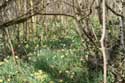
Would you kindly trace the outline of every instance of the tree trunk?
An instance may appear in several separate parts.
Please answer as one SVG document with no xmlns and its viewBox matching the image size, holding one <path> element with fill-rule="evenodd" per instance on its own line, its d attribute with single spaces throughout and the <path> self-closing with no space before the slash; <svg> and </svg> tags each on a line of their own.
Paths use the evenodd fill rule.
<svg viewBox="0 0 125 83">
<path fill-rule="evenodd" d="M 102 27 L 102 34 L 100 42 L 101 44 L 101 49 L 103 56 L 103 70 L 104 74 L 103 72 L 104 76 L 104 83 L 107 83 L 107 58 L 105 44 L 104 46 L 105 40 L 104 42 L 106 35 L 106 8 L 105 4 L 106 0 L 103 0 L 102 3 L 102 7 L 103 11 L 102 9 L 103 12 L 102 17 L 103 15 L 103 20 L 102 25 L 103 29 Z"/>
</svg>

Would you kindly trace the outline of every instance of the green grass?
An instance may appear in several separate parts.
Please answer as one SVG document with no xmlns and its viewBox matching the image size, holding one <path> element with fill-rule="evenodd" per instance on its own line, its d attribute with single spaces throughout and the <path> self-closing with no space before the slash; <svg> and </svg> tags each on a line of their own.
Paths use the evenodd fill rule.
<svg viewBox="0 0 125 83">
<path fill-rule="evenodd" d="M 41 49 L 37 54 L 39 55 L 34 55 L 28 63 L 23 61 L 19 59 L 17 59 L 18 63 L 18 65 L 15 65 L 14 61 L 13 61 L 12 57 L 11 57 L 7 59 L 2 62 L 0 62 L 0 81 L 3 81 L 1 83 L 98 83 L 102 81 L 102 77 L 103 75 L 101 71 L 91 71 L 89 70 L 86 62 L 82 60 L 81 61 L 81 57 L 85 54 L 82 50 L 79 50 L 79 54 L 78 52 L 77 54 L 78 50 L 77 51 L 74 49 L 65 49 L 57 50 L 45 49 Z M 111 73 L 108 78 L 110 82 L 108 83 L 113 83 L 112 81 L 113 79 L 111 75 Z"/>
<path fill-rule="evenodd" d="M 22 45 L 24 49 L 22 50 L 26 50 L 27 54 L 30 58 L 31 59 L 27 62 L 23 60 L 19 59 L 17 59 L 18 65 L 15 65 L 14 61 L 13 61 L 12 57 L 6 58 L 8 59 L 0 63 L 0 83 L 101 83 L 103 79 L 103 74 L 101 70 L 100 71 L 96 71 L 96 69 L 92 70 L 89 69 L 88 65 L 84 59 L 82 58 L 86 56 L 86 55 L 90 55 L 88 51 L 84 51 L 86 48 L 86 42 L 81 42 L 81 38 L 77 35 L 74 29 L 75 29 L 75 26 L 72 20 L 69 20 L 69 25 L 68 23 L 65 27 L 64 25 L 57 22 L 53 23 L 53 22 L 48 25 L 49 32 L 48 30 L 47 34 L 46 32 L 43 32 L 45 27 L 43 27 L 39 26 L 37 33 L 38 35 L 41 34 L 47 38 L 46 40 L 41 40 L 33 38 L 33 39 L 25 41 L 21 41 L 21 45 Z M 95 23 L 93 23 L 93 26 L 98 37 L 99 39 L 100 37 L 100 27 L 99 23 L 95 21 Z M 114 79 L 114 78 L 111 72 L 108 72 L 108 83 L 113 83 Z M 14 48 L 18 46 L 20 44 L 19 42 L 15 43 L 15 39 L 13 42 Z"/>
<path fill-rule="evenodd" d="M 47 74 L 41 70 L 35 70 L 33 66 L 28 64 L 29 63 L 23 63 L 21 60 L 17 59 L 18 63 L 18 66 L 17 64 L 16 66 L 12 58 L 9 58 L 9 59 L 2 62 L 0 62 L 1 63 L 0 68 L 0 83 L 50 83 L 48 82 L 52 80 L 51 79 L 48 74 Z"/>
<path fill-rule="evenodd" d="M 35 68 L 37 69 L 41 69 L 49 74 L 55 79 L 58 79 L 55 81 L 61 80 L 59 79 L 63 79 L 65 82 L 63 83 L 74 83 L 78 82 L 77 83 L 83 80 L 87 83 L 86 80 L 87 82 L 86 74 L 87 76 L 87 68 L 85 67 L 86 65 L 84 62 L 80 61 L 81 56 L 77 56 L 72 49 L 65 49 L 53 51 L 49 50 L 44 50 L 46 49 L 42 50 L 41 49 L 40 54 L 37 58 L 35 62 Z M 81 77 L 85 77 L 84 78 L 80 80 Z"/>
</svg>

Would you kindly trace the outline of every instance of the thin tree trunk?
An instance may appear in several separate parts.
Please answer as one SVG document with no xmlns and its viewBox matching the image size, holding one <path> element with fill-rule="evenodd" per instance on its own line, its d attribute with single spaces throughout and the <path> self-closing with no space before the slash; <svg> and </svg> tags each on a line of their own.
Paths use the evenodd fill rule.
<svg viewBox="0 0 125 83">
<path fill-rule="evenodd" d="M 100 42 L 101 44 L 101 49 L 103 56 L 103 65 L 104 79 L 104 83 L 107 83 L 107 63 L 106 50 L 104 43 L 106 42 L 104 42 L 106 35 L 106 11 L 105 4 L 105 0 L 103 0 L 102 5 L 102 7 L 103 11 L 102 9 L 103 13 L 103 21 L 102 25 L 103 23 L 102 34 Z"/>
<path fill-rule="evenodd" d="M 9 35 L 8 29 L 5 29 L 8 41 L 8 42 L 10 46 L 13 57 L 13 59 L 15 63 L 16 65 L 17 63 L 14 50 L 11 39 L 10 40 L 11 37 Z"/>
<path fill-rule="evenodd" d="M 119 20 L 120 18 L 120 33 L 121 39 L 120 37 L 121 44 L 120 48 L 121 46 L 121 49 L 125 50 L 125 46 L 124 37 L 124 27 L 125 29 L 124 21 L 125 23 L 124 17 L 120 17 Z"/>
<path fill-rule="evenodd" d="M 121 36 L 120 40 L 121 46 L 120 45 L 121 49 L 123 49 L 125 52 L 125 43 L 124 40 L 125 42 L 124 38 L 125 40 L 124 36 L 125 32 L 124 34 L 125 30 L 124 31 L 125 27 L 125 23 L 124 25 L 125 21 L 125 20 L 123 16 L 121 16 L 119 17 L 120 25 L 120 38 Z M 120 14 L 123 15 L 123 3 L 122 5 L 123 0 L 122 1 L 119 5 Z"/>
<path fill-rule="evenodd" d="M 32 24 L 32 26 L 31 26 L 33 34 L 36 35 L 36 17 L 35 16 L 31 18 Z M 32 10 L 34 6 L 33 2 L 34 3 L 33 1 L 35 0 L 30 0 L 30 3 Z M 34 11 L 30 12 L 33 14 L 34 14 Z"/>
</svg>

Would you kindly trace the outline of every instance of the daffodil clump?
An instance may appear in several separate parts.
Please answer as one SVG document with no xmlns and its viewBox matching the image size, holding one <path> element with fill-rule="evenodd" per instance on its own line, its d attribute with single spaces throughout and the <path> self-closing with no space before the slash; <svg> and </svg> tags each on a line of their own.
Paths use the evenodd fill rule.
<svg viewBox="0 0 125 83">
<path fill-rule="evenodd" d="M 47 77 L 48 77 L 47 74 L 45 74 L 42 70 L 38 70 L 38 71 L 33 73 L 33 75 L 36 79 L 42 81 L 40 82 L 44 82 Z"/>
</svg>

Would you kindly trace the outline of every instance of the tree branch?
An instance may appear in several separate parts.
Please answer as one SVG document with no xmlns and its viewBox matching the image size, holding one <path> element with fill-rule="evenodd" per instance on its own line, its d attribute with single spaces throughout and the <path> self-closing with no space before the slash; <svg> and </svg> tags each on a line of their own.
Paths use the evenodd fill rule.
<svg viewBox="0 0 125 83">
<path fill-rule="evenodd" d="M 118 13 L 109 6 L 108 5 L 106 2 L 106 7 L 114 14 L 121 17 L 125 17 L 123 15 Z"/>
</svg>

